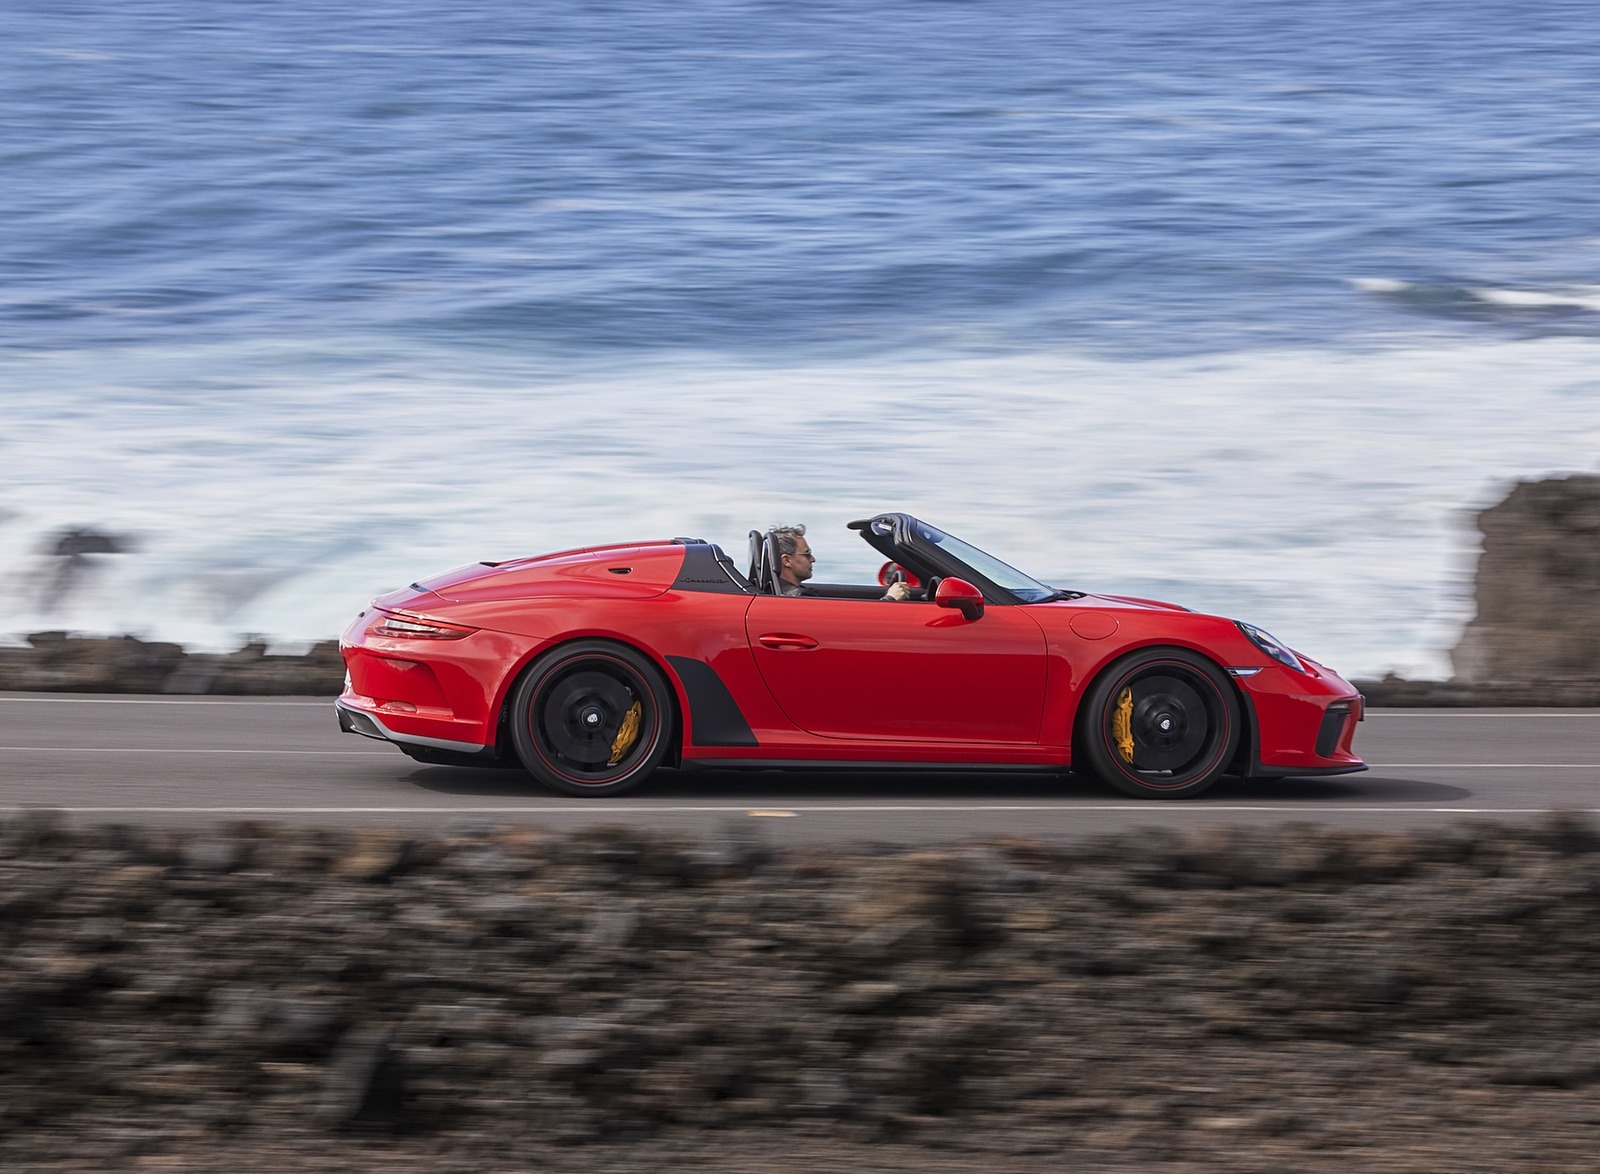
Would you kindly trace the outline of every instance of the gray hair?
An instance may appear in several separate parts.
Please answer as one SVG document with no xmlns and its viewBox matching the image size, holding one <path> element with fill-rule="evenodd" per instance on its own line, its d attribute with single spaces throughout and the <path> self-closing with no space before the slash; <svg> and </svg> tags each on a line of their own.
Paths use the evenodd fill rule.
<svg viewBox="0 0 1600 1174">
<path fill-rule="evenodd" d="M 780 555 L 793 555 L 797 552 L 798 546 L 797 539 L 806 534 L 806 527 L 802 525 L 775 527 L 769 531 L 776 541 Z"/>
</svg>

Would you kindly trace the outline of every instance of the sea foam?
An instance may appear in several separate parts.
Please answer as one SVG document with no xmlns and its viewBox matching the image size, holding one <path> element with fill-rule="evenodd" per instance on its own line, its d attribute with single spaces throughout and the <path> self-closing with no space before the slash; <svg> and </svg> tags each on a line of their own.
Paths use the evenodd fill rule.
<svg viewBox="0 0 1600 1174">
<path fill-rule="evenodd" d="M 1350 673 L 1448 674 L 1447 653 L 1471 613 L 1472 511 L 1494 502 L 1514 479 L 1593 469 L 1600 446 L 1600 343 L 1578 338 L 1343 351 L 1267 351 L 1128 362 L 1060 352 L 970 357 L 910 355 L 765 366 L 684 354 L 557 374 L 556 364 L 414 349 L 375 375 L 362 344 L 347 341 L 4 358 L 8 428 L 0 440 L 1 629 L 12 636 L 45 627 L 133 633 L 219 650 L 256 634 L 282 644 L 332 637 L 374 594 L 453 565 L 610 541 L 696 533 L 742 556 L 746 531 L 795 520 L 809 524 L 822 582 L 871 578 L 877 559 L 843 524 L 881 510 L 907 509 L 1060 586 L 1161 597 L 1262 624 L 1293 645 Z M 84 525 L 129 538 L 128 553 L 87 556 L 64 596 L 49 590 L 60 561 L 44 552 L 59 531 Z"/>
</svg>

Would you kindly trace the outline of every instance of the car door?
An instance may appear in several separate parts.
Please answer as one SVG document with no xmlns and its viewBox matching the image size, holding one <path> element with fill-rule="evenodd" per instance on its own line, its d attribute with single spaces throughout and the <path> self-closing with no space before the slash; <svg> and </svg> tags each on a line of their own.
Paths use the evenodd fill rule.
<svg viewBox="0 0 1600 1174">
<path fill-rule="evenodd" d="M 786 715 L 802 729 L 814 735 L 835 738 L 1031 744 L 1039 741 L 1046 671 L 1043 631 L 1022 607 L 990 606 L 976 620 L 931 603 L 773 596 L 759 596 L 745 615 L 750 648 L 763 680 Z"/>
</svg>

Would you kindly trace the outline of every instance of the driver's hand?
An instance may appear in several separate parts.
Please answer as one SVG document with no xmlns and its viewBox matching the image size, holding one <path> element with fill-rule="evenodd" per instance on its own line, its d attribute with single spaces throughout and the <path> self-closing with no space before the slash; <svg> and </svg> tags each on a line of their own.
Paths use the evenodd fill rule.
<svg viewBox="0 0 1600 1174">
<path fill-rule="evenodd" d="M 897 581 L 889 585 L 884 598 L 891 601 L 904 601 L 910 598 L 911 590 L 904 581 Z"/>
</svg>

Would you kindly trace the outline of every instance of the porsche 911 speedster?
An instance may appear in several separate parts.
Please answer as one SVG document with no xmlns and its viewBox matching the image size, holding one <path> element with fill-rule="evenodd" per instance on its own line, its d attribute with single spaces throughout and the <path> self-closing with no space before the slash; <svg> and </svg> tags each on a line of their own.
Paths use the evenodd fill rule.
<svg viewBox="0 0 1600 1174">
<path fill-rule="evenodd" d="M 1364 700 L 1346 680 L 1251 625 L 1152 600 L 1060 589 L 1036 581 L 977 548 L 901 512 L 849 523 L 886 561 L 876 584 L 806 584 L 804 594 L 787 594 L 776 536 L 752 531 L 749 562 L 741 569 L 718 545 L 690 537 L 601 546 L 460 568 L 377 598 L 342 634 L 348 684 L 335 706 L 343 730 L 392 743 L 423 763 L 521 765 L 543 785 L 571 795 L 620 795 L 665 767 L 808 767 L 1087 770 L 1126 794 L 1152 798 L 1195 797 L 1226 773 L 1251 778 L 1338 774 L 1366 769 L 1351 747 Z M 907 582 L 910 599 L 886 600 L 884 584 Z"/>
</svg>

